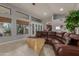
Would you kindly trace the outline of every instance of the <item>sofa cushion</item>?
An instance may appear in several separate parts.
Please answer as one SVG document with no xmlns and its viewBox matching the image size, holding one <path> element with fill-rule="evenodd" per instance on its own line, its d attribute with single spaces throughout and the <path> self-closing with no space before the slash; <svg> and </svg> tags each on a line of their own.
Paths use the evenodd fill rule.
<svg viewBox="0 0 79 59">
<path fill-rule="evenodd" d="M 60 37 L 64 37 L 63 36 L 65 32 L 57 32 L 56 35 Z"/>
</svg>

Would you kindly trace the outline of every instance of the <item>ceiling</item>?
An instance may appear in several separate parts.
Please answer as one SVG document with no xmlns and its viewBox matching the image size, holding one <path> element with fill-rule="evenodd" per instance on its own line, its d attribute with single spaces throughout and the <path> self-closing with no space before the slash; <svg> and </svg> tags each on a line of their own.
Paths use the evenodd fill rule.
<svg viewBox="0 0 79 59">
<path fill-rule="evenodd" d="M 67 12 L 76 8 L 76 4 L 74 3 L 37 3 L 34 5 L 31 4 L 33 3 L 14 3 L 10 5 L 17 7 L 18 8 L 20 8 L 24 10 L 30 14 L 41 19 L 50 19 L 53 14 L 65 14 L 69 13 Z M 60 11 L 60 7 L 61 8 L 65 9 L 62 11 Z"/>
<path fill-rule="evenodd" d="M 7 7 L 0 6 L 0 14 L 10 14 L 10 9 L 6 8 Z"/>
</svg>

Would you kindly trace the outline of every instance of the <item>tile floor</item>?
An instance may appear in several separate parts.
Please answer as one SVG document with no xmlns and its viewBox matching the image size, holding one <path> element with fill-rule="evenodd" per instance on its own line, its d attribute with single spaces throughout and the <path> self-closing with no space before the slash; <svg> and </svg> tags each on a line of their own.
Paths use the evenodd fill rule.
<svg viewBox="0 0 79 59">
<path fill-rule="evenodd" d="M 27 44 L 25 40 L 20 40 L 22 41 L 16 41 L 18 42 L 11 43 L 0 45 L 0 56 L 38 56 L 38 54 L 33 51 Z M 48 45 L 45 45 L 43 48 L 42 52 L 41 52 L 40 56 L 55 56 L 54 52 L 52 47 Z"/>
</svg>

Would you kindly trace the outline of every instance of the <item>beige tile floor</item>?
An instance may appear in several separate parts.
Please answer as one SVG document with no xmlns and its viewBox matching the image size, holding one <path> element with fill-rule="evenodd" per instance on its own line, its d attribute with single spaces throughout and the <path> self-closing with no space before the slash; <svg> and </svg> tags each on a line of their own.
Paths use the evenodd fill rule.
<svg viewBox="0 0 79 59">
<path fill-rule="evenodd" d="M 36 53 L 27 45 L 25 40 L 20 40 L 22 41 L 19 41 L 11 43 L 0 45 L 0 56 L 38 56 L 38 54 Z M 54 56 L 55 55 L 53 50 L 51 46 L 47 45 L 46 44 L 43 48 L 43 49 L 40 56 Z"/>
</svg>

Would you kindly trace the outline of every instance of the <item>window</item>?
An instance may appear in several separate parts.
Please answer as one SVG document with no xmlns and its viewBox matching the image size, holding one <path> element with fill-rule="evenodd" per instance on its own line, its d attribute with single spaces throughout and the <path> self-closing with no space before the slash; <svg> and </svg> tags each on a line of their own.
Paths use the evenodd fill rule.
<svg viewBox="0 0 79 59">
<path fill-rule="evenodd" d="M 63 14 L 54 14 L 53 17 L 54 20 L 59 19 L 65 18 L 67 16 Z"/>
<path fill-rule="evenodd" d="M 0 5 L 0 37 L 7 36 L 11 36 L 11 18 L 10 17 L 11 13 L 11 9 L 8 8 L 4 6 Z"/>
<path fill-rule="evenodd" d="M 24 34 L 28 34 L 28 29 L 26 24 L 24 27 Z"/>
<path fill-rule="evenodd" d="M 32 34 L 34 34 L 34 24 L 32 24 Z"/>
<path fill-rule="evenodd" d="M 41 32 L 42 30 L 42 24 L 41 26 Z"/>
<path fill-rule="evenodd" d="M 0 36 L 11 36 L 11 24 L 9 23 L 4 23 L 0 22 Z"/>
<path fill-rule="evenodd" d="M 23 25 L 17 24 L 17 34 L 23 34 L 24 33 L 24 29 Z"/>
<path fill-rule="evenodd" d="M 29 15 L 26 14 L 18 11 L 16 11 L 16 15 L 17 19 L 16 22 L 17 26 L 16 24 L 17 29 L 17 33 L 18 35 L 23 34 L 21 35 L 25 34 L 29 34 L 28 31 L 29 31 L 27 27 L 28 27 L 29 21 Z"/>
<path fill-rule="evenodd" d="M 27 25 L 25 25 L 17 24 L 17 34 L 28 34 L 28 30 Z"/>
<path fill-rule="evenodd" d="M 41 23 L 43 21 L 39 19 L 34 17 L 31 17 L 31 18 L 33 21 Z"/>
<path fill-rule="evenodd" d="M 37 28 L 37 23 L 36 26 L 36 31 L 38 31 Z"/>
<path fill-rule="evenodd" d="M 38 31 L 40 31 L 40 25 L 38 25 Z"/>
</svg>

